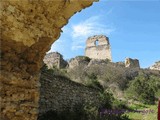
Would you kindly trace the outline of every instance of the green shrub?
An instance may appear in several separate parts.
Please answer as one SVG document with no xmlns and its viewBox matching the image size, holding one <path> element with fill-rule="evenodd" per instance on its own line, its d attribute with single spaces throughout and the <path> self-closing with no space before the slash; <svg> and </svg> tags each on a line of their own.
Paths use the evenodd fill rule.
<svg viewBox="0 0 160 120">
<path fill-rule="evenodd" d="M 155 102 L 155 98 L 159 96 L 155 96 L 158 95 L 160 95 L 159 91 L 160 85 L 160 78 L 156 76 L 150 75 L 143 73 L 142 73 L 132 81 L 130 83 L 128 88 L 126 92 L 127 97 L 141 102 L 147 104 L 154 104 Z"/>
<path fill-rule="evenodd" d="M 126 105 L 126 101 L 119 100 L 115 99 L 112 104 L 112 108 L 115 109 L 128 109 Z"/>
<path fill-rule="evenodd" d="M 49 111 L 40 116 L 38 116 L 38 120 L 129 120 L 128 116 L 127 116 L 123 114 L 105 114 L 101 115 L 98 110 L 99 109 L 94 106 L 94 105 L 87 103 L 85 104 L 80 104 L 76 106 L 75 107 L 72 111 L 70 110 L 64 110 L 60 112 L 56 111 Z"/>
<path fill-rule="evenodd" d="M 97 79 L 97 76 L 93 73 L 89 74 L 86 74 L 87 78 L 85 85 L 89 87 L 95 88 L 102 92 L 103 90 L 104 92 L 104 89 L 102 85 L 101 85 Z"/>
</svg>

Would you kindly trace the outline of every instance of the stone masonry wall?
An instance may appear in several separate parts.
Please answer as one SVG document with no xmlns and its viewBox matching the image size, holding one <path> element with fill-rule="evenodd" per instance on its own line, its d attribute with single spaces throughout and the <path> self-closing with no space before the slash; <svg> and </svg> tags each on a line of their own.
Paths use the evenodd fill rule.
<svg viewBox="0 0 160 120">
<path fill-rule="evenodd" d="M 68 23 L 68 19 L 77 12 L 91 5 L 94 0 L 33 0 L 0 0 L 0 51 L 1 56 L 0 59 L 1 66 L 0 71 L 0 92 L 1 90 L 0 99 L 0 105 L 1 109 L 0 114 L 0 120 L 36 120 L 38 113 L 39 90 L 40 84 L 39 82 L 40 70 L 45 53 L 49 50 L 51 45 L 55 40 L 59 38 L 61 32 L 61 28 Z"/>
<path fill-rule="evenodd" d="M 39 111 L 40 109 L 40 114 L 38 115 L 41 115 L 48 111 L 52 110 L 58 112 L 58 111 L 61 112 L 64 110 L 69 110 L 73 109 L 76 105 L 80 105 L 81 103 L 90 102 L 94 104 L 95 106 L 99 106 L 100 102 L 99 94 L 98 90 L 91 88 L 89 88 L 85 86 L 72 81 L 64 77 L 60 76 L 52 76 L 51 74 L 44 72 L 46 73 L 42 73 L 40 81 L 41 82 L 40 97 L 40 106 Z"/>
</svg>

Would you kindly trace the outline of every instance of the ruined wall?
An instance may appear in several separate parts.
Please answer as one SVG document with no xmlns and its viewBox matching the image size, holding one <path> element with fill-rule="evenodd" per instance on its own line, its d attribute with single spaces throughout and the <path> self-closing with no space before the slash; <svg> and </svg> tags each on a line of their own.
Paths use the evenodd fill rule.
<svg viewBox="0 0 160 120">
<path fill-rule="evenodd" d="M 39 89 L 40 85 L 39 80 L 40 71 L 39 70 L 42 64 L 42 61 L 45 54 L 50 48 L 51 44 L 60 37 L 61 28 L 67 23 L 69 18 L 78 11 L 82 10 L 82 9 L 91 5 L 94 0 L 88 0 L 90 1 L 82 0 L 22 0 L 0 0 L 0 31 L 1 33 L 0 38 L 1 46 L 0 44 L 1 54 L 1 58 L 0 92 L 1 90 L 0 101 L 1 105 L 0 118 L 2 120 L 36 120 L 38 113 Z"/>
<path fill-rule="evenodd" d="M 140 68 L 139 62 L 140 61 L 136 59 L 126 58 L 125 61 L 125 67 L 136 68 Z"/>
<path fill-rule="evenodd" d="M 48 69 L 53 69 L 51 68 L 56 67 L 60 69 L 63 68 L 65 68 L 67 65 L 68 64 L 67 61 L 64 60 L 63 57 L 60 53 L 56 52 L 52 52 L 47 54 L 46 54 L 43 60 L 46 65 L 47 65 Z"/>
<path fill-rule="evenodd" d="M 149 69 L 154 70 L 159 70 L 160 72 L 160 61 L 155 62 L 151 67 L 150 65 Z"/>
<path fill-rule="evenodd" d="M 111 52 L 110 44 L 109 42 L 109 38 L 103 35 L 97 35 L 90 37 L 87 39 L 86 44 L 85 55 L 91 58 L 96 59 L 108 59 L 112 61 Z M 97 42 L 98 44 L 95 43 Z"/>
<path fill-rule="evenodd" d="M 87 66 L 90 61 L 90 58 L 89 58 L 85 56 L 78 56 L 76 57 L 71 59 L 68 63 L 68 70 L 69 70 L 75 67 L 80 66 Z"/>
<path fill-rule="evenodd" d="M 41 78 L 40 81 L 41 85 L 42 85 L 40 89 L 40 98 L 39 105 L 40 105 L 39 109 L 40 111 L 39 116 L 40 116 L 48 111 L 52 111 L 61 112 L 67 110 L 73 110 L 76 105 L 80 105 L 86 103 L 91 103 L 95 105 L 93 106 L 99 106 L 100 104 L 100 98 L 98 90 L 91 88 L 85 86 L 72 81 L 65 77 L 61 76 L 54 76 L 51 74 L 46 72 L 42 72 Z"/>
</svg>

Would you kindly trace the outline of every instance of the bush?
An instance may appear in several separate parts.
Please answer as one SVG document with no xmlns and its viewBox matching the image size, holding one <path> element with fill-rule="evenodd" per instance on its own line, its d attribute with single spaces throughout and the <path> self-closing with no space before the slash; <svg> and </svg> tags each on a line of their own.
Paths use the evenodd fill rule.
<svg viewBox="0 0 160 120">
<path fill-rule="evenodd" d="M 153 104 L 155 103 L 155 99 L 157 95 L 160 95 L 159 91 L 160 85 L 160 78 L 156 76 L 150 75 L 143 73 L 142 73 L 132 81 L 130 83 L 128 88 L 126 92 L 127 97 L 141 102 L 147 104 Z"/>
</svg>

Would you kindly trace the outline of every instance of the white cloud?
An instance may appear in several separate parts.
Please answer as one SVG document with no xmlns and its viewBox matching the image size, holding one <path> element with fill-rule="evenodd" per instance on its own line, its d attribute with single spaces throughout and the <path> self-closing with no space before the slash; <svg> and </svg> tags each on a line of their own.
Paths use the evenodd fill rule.
<svg viewBox="0 0 160 120">
<path fill-rule="evenodd" d="M 102 16 L 92 16 L 94 17 L 90 17 L 89 19 L 84 20 L 84 21 L 74 25 L 73 24 L 71 28 L 72 32 L 71 35 L 73 42 L 72 46 L 72 50 L 78 50 L 78 49 L 83 47 L 78 47 L 86 44 L 85 43 L 85 42 L 87 38 L 93 35 L 97 35 L 101 34 L 108 35 L 106 36 L 111 35 L 109 34 L 115 30 L 110 26 L 106 24 L 108 23 L 103 23 L 101 22 Z"/>
<path fill-rule="evenodd" d="M 89 18 L 76 24 L 71 24 L 73 25 L 66 26 L 62 28 L 63 34 L 62 38 L 61 38 L 55 42 L 52 46 L 51 52 L 52 51 L 66 51 L 63 49 L 65 49 L 69 41 L 72 46 L 70 47 L 72 51 L 83 49 L 85 48 L 85 43 L 87 38 L 94 35 L 101 35 L 99 34 L 107 35 L 107 36 L 111 34 L 115 29 L 110 25 L 105 21 L 107 20 L 102 20 L 105 18 L 102 16 L 93 16 Z M 113 11 L 111 10 L 106 14 L 109 14 Z"/>
<path fill-rule="evenodd" d="M 73 50 L 84 49 L 85 47 L 86 46 L 75 45 L 74 46 L 73 45 L 71 49 Z"/>
</svg>

